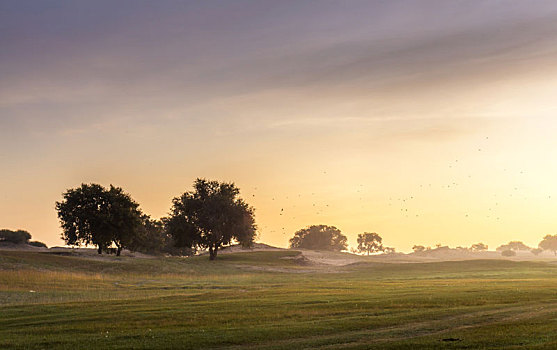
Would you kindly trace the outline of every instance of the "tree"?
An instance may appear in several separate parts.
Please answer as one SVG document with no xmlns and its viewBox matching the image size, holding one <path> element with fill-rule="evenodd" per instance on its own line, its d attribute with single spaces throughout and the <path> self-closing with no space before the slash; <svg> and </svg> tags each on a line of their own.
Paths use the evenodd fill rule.
<svg viewBox="0 0 557 350">
<path fill-rule="evenodd" d="M 191 248 L 183 247 L 181 248 L 175 247 L 175 242 L 171 235 L 165 230 L 163 221 L 151 219 L 151 217 L 147 215 L 142 215 L 142 226 L 138 231 L 136 235 L 134 235 L 129 243 L 128 248 L 132 251 L 156 255 L 161 254 L 178 255 L 180 256 L 191 255 L 193 252 Z"/>
<path fill-rule="evenodd" d="M 501 255 L 507 257 L 515 256 L 516 254 L 516 252 L 512 250 L 508 249 L 509 250 L 505 250 L 501 252 Z"/>
<path fill-rule="evenodd" d="M 421 245 L 414 245 L 412 248 L 415 253 L 422 252 L 426 250 L 427 249 L 423 246 Z"/>
<path fill-rule="evenodd" d="M 386 254 L 394 254 L 396 253 L 396 249 L 392 247 L 384 247 L 383 252 Z"/>
<path fill-rule="evenodd" d="M 474 244 L 469 248 L 473 251 L 477 252 L 486 251 L 488 250 L 488 246 L 486 244 L 482 243 L 478 243 Z"/>
<path fill-rule="evenodd" d="M 109 190 L 98 184 L 83 184 L 79 187 L 67 190 L 63 195 L 63 200 L 56 203 L 56 207 L 63 232 L 62 237 L 68 245 L 97 245 L 99 255 L 103 251 L 107 251 L 113 243 L 116 247 L 116 255 L 119 256 L 123 248 L 127 247 L 142 226 L 141 211 L 138 209 L 139 205 L 126 193 L 121 188 L 110 185 Z"/>
<path fill-rule="evenodd" d="M 236 241 L 245 247 L 252 246 L 256 236 L 256 226 L 254 216 L 254 209 L 247 204 L 243 199 L 239 198 L 239 189 L 232 183 L 228 183 L 198 179 L 194 183 L 194 190 L 185 193 L 178 197 L 174 198 L 170 216 L 163 221 L 167 231 L 173 238 L 177 247 L 189 247 L 193 249 L 209 249 L 210 260 L 215 260 L 219 249 Z"/>
<path fill-rule="evenodd" d="M 31 234 L 28 232 L 24 230 L 20 230 L 14 231 L 6 229 L 2 229 L 1 231 L 0 229 L 0 243 L 3 242 L 17 244 L 27 244 L 28 242 L 31 238 Z"/>
<path fill-rule="evenodd" d="M 509 244 L 499 246 L 496 250 L 499 251 L 511 250 L 516 251 L 529 251 L 531 248 L 527 246 L 522 242 L 518 241 L 512 241 L 508 243 Z"/>
<path fill-rule="evenodd" d="M 557 234 L 555 235 L 546 235 L 543 239 L 538 245 L 540 249 L 551 251 L 556 255 L 557 255 Z"/>
<path fill-rule="evenodd" d="M 366 232 L 362 234 L 358 234 L 357 241 L 358 245 L 357 250 L 361 253 L 367 253 L 368 254 L 377 252 L 384 251 L 384 248 L 382 244 L 382 238 L 376 233 L 368 233 Z"/>
<path fill-rule="evenodd" d="M 165 231 L 162 221 L 150 219 L 150 216 L 143 214 L 141 218 L 142 223 L 141 227 L 131 239 L 129 243 L 128 249 L 148 254 L 157 254 L 162 251 L 170 237 Z"/>
<path fill-rule="evenodd" d="M 537 256 L 538 255 L 543 252 L 543 249 L 539 248 L 535 248 L 531 250 L 531 253 Z"/>
<path fill-rule="evenodd" d="M 331 251 L 341 251 L 347 249 L 347 237 L 343 235 L 339 229 L 333 226 L 321 225 L 313 225 L 297 231 L 290 240 L 290 248 L 296 248 Z"/>
</svg>

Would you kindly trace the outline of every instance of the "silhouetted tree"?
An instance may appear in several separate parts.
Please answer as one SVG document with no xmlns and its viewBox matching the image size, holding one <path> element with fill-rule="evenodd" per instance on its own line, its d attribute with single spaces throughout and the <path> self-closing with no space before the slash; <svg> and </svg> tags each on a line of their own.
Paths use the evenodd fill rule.
<svg viewBox="0 0 557 350">
<path fill-rule="evenodd" d="M 297 248 L 332 251 L 341 251 L 347 249 L 347 237 L 343 235 L 339 229 L 333 226 L 321 225 L 313 225 L 304 229 L 298 230 L 290 240 L 290 248 Z"/>
<path fill-rule="evenodd" d="M 473 251 L 477 252 L 486 251 L 488 250 L 488 246 L 486 244 L 482 243 L 478 243 L 474 244 L 469 248 Z"/>
<path fill-rule="evenodd" d="M 116 247 L 116 253 L 118 257 L 123 248 L 128 246 L 132 239 L 142 227 L 141 213 L 136 202 L 120 188 L 110 185 L 109 190 L 98 184 L 83 184 L 79 187 L 67 190 L 63 195 L 64 199 L 56 203 L 56 207 L 63 231 L 62 237 L 68 245 L 97 245 L 99 254 L 107 250 L 113 243 Z"/>
<path fill-rule="evenodd" d="M 509 244 L 499 246 L 496 250 L 499 251 L 511 250 L 516 251 L 529 251 L 531 248 L 527 246 L 522 242 L 518 241 L 512 241 L 508 243 Z"/>
<path fill-rule="evenodd" d="M 557 255 L 557 234 L 555 235 L 546 235 L 543 239 L 538 245 L 540 249 L 551 251 L 556 255 Z"/>
<path fill-rule="evenodd" d="M 135 235 L 131 238 L 127 248 L 131 250 L 149 254 L 156 254 L 160 253 L 165 245 L 167 238 L 169 238 L 164 229 L 162 221 L 150 219 L 150 216 L 143 214 L 141 218 L 142 225 L 137 231 Z"/>
<path fill-rule="evenodd" d="M 174 198 L 170 216 L 164 220 L 166 230 L 173 238 L 178 247 L 184 247 L 208 249 L 210 254 L 210 260 L 214 260 L 217 256 L 218 250 L 224 246 L 228 245 L 235 241 L 246 247 L 253 245 L 256 235 L 256 226 L 254 216 L 254 209 L 242 200 L 239 196 L 239 189 L 232 183 L 223 183 L 216 181 L 208 181 L 204 179 L 197 179 L 194 183 L 194 191 L 186 192 L 179 197 Z"/>
<path fill-rule="evenodd" d="M 31 234 L 28 232 L 24 230 L 18 230 L 14 231 L 6 229 L 2 229 L 1 231 L 0 229 L 0 243 L 3 242 L 17 244 L 26 244 L 31 238 Z"/>
<path fill-rule="evenodd" d="M 382 238 L 376 233 L 368 233 L 366 232 L 362 234 L 358 234 L 357 241 L 358 245 L 357 250 L 361 253 L 367 253 L 368 256 L 371 253 L 379 252 L 384 250 L 382 243 Z"/>
<path fill-rule="evenodd" d="M 191 248 L 184 247 L 182 248 L 175 247 L 174 238 L 165 230 L 163 221 L 151 219 L 149 215 L 142 215 L 142 226 L 132 238 L 127 247 L 132 251 L 155 255 L 160 254 L 181 255 L 179 256 L 189 255 L 193 252 Z"/>
</svg>

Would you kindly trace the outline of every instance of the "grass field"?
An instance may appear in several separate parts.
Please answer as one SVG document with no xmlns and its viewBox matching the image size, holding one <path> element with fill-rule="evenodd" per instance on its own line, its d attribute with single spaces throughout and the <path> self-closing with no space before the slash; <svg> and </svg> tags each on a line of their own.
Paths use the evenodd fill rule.
<svg viewBox="0 0 557 350">
<path fill-rule="evenodd" d="M 254 349 L 389 349 L 520 348 L 557 349 L 557 264 L 549 262 L 516 262 L 500 260 L 403 264 L 359 263 L 327 271 L 300 264 L 294 257 L 298 252 L 286 251 L 242 253 L 223 255 L 211 263 L 207 257 L 138 259 L 113 257 L 102 260 L 33 252 L 0 251 L 0 349 L 126 349 L 168 348 L 188 349 L 211 348 Z"/>
</svg>

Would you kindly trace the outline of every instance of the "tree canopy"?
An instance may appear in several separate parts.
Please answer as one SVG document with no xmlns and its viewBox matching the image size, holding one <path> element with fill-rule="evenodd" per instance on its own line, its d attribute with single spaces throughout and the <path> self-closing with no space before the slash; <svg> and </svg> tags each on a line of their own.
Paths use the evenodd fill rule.
<svg viewBox="0 0 557 350">
<path fill-rule="evenodd" d="M 347 237 L 343 235 L 339 229 L 333 226 L 321 225 L 313 225 L 295 232 L 294 236 L 290 240 L 290 248 L 300 248 L 317 250 L 336 251 L 347 250 Z"/>
<path fill-rule="evenodd" d="M 377 252 L 384 251 L 384 248 L 382 244 L 382 239 L 379 234 L 375 233 L 370 233 L 364 232 L 366 233 L 358 234 L 357 241 L 358 245 L 357 250 L 361 253 L 367 253 L 367 255 Z"/>
<path fill-rule="evenodd" d="M 557 255 L 557 234 L 555 235 L 546 235 L 543 239 L 538 245 L 540 249 L 551 251 L 556 255 Z"/>
<path fill-rule="evenodd" d="M 109 190 L 98 184 L 83 184 L 79 187 L 67 190 L 63 195 L 63 200 L 56 203 L 56 207 L 63 232 L 62 237 L 68 245 L 97 245 L 99 254 L 106 250 L 113 244 L 117 247 L 117 255 L 120 255 L 121 249 L 128 246 L 134 236 L 138 233 L 142 226 L 141 212 L 137 203 L 126 193 L 121 188 L 110 185 Z"/>
<path fill-rule="evenodd" d="M 239 197 L 239 190 L 233 183 L 229 183 L 197 179 L 194 183 L 194 191 L 187 191 L 180 196 L 173 199 L 173 203 L 169 217 L 164 219 L 164 224 L 167 231 L 173 238 L 178 247 L 190 247 L 194 249 L 200 248 L 209 250 L 211 261 L 216 258 L 219 249 L 234 242 L 238 242 L 244 246 L 252 246 L 256 236 L 256 227 L 254 215 L 254 209 Z"/>
</svg>

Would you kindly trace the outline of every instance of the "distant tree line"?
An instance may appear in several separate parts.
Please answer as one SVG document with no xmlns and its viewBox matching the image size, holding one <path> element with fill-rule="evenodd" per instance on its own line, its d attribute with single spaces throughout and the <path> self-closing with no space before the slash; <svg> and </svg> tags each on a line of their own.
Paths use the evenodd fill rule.
<svg viewBox="0 0 557 350">
<path fill-rule="evenodd" d="M 193 190 L 185 192 L 174 198 L 168 216 L 157 220 L 142 212 L 138 204 L 122 188 L 111 185 L 108 189 L 98 184 L 83 184 L 79 187 L 67 190 L 60 202 L 56 202 L 56 208 L 62 229 L 62 237 L 67 245 L 96 245 L 99 254 L 105 252 L 120 255 L 123 249 L 151 254 L 189 255 L 201 250 L 207 250 L 212 261 L 222 248 L 233 243 L 238 243 L 245 247 L 252 246 L 255 240 L 257 227 L 254 216 L 254 208 L 248 205 L 239 195 L 240 190 L 232 183 L 196 179 L 193 185 Z M 320 225 L 312 225 L 295 232 L 289 242 L 291 248 L 344 252 L 348 249 L 347 238 L 336 226 Z M 368 255 L 378 253 L 391 254 L 396 252 L 394 248 L 384 246 L 382 237 L 374 232 L 365 232 L 357 235 L 357 247 L 351 252 Z M 546 235 L 537 248 L 533 249 L 518 241 L 512 241 L 496 249 L 505 256 L 512 256 L 518 251 L 528 250 L 537 255 L 545 250 L 551 251 L 557 256 L 557 235 Z M 42 243 L 29 242 L 30 236 L 26 231 L 0 230 L 0 242 L 23 242 L 40 246 Z M 434 248 L 418 245 L 411 247 L 416 254 L 423 254 L 452 248 L 439 244 Z M 467 247 L 458 247 L 454 250 L 476 252 L 487 251 L 488 246 L 480 242 Z"/>
<path fill-rule="evenodd" d="M 533 255 L 538 255 L 544 251 L 549 251 L 554 253 L 554 255 L 557 255 L 557 234 L 555 235 L 546 235 L 538 245 L 538 248 L 533 248 L 529 247 L 522 242 L 518 241 L 512 241 L 507 244 L 499 246 L 496 250 L 504 256 L 514 256 L 519 251 L 530 251 Z"/>
<path fill-rule="evenodd" d="M 123 249 L 153 254 L 161 253 L 183 255 L 191 254 L 200 249 L 208 249 L 211 261 L 216 258 L 220 248 L 235 242 L 251 247 L 255 239 L 256 229 L 253 209 L 239 197 L 239 190 L 234 184 L 200 179 L 194 182 L 194 188 L 173 199 L 169 216 L 156 221 L 143 213 L 136 202 L 122 188 L 111 186 L 107 188 L 97 184 L 83 184 L 77 188 L 67 190 L 63 195 L 63 200 L 55 204 L 62 229 L 62 239 L 69 245 L 95 245 L 99 254 L 105 252 L 120 255 Z"/>
<path fill-rule="evenodd" d="M 442 246 L 441 244 L 437 244 L 435 248 L 431 248 L 430 246 L 416 245 L 413 246 L 412 249 L 415 253 L 426 253 L 434 251 L 445 250 L 452 249 L 447 246 Z M 478 252 L 487 251 L 489 247 L 485 244 L 480 242 L 480 243 L 473 244 L 469 247 L 463 247 L 461 246 L 454 248 L 454 250 L 461 251 Z"/>
<path fill-rule="evenodd" d="M 538 248 L 532 248 L 519 241 L 511 241 L 496 248 L 496 251 L 501 253 L 501 255 L 507 257 L 514 256 L 521 251 L 530 251 L 533 255 L 538 255 L 544 251 L 550 251 L 557 255 L 557 235 L 546 235 L 538 245 Z M 412 248 L 415 254 L 426 254 L 437 251 L 444 250 L 451 250 L 451 248 L 437 244 L 435 248 L 428 247 L 421 245 L 414 245 Z M 480 252 L 488 250 L 488 246 L 483 243 L 477 243 L 467 247 L 458 247 L 453 250 L 459 251 Z"/>
</svg>

